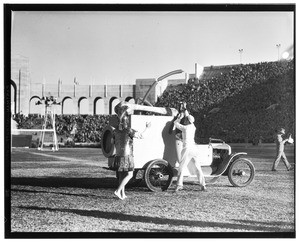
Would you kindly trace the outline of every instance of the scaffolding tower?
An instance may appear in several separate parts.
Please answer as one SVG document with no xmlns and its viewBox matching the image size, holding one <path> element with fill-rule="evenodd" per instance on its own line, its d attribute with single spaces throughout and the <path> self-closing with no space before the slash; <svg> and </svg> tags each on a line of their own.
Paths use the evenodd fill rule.
<svg viewBox="0 0 300 243">
<path fill-rule="evenodd" d="M 44 149 L 45 141 L 45 134 L 46 132 L 53 133 L 53 142 L 52 151 L 58 151 L 59 147 L 58 145 L 58 141 L 56 131 L 55 118 L 55 114 L 54 110 L 51 109 L 53 105 L 59 105 L 61 104 L 55 101 L 57 100 L 52 97 L 54 96 L 49 96 L 51 97 L 41 98 L 43 99 L 41 100 L 45 102 L 38 101 L 36 104 L 38 105 L 43 104 L 45 105 L 45 112 L 44 119 L 41 132 L 39 141 L 38 150 L 42 150 Z M 50 128 L 46 128 L 48 124 L 50 124 Z"/>
</svg>

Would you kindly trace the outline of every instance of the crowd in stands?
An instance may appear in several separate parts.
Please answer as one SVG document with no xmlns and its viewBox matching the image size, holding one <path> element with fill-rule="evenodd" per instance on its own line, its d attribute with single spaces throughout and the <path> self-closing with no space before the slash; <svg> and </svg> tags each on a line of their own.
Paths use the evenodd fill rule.
<svg viewBox="0 0 300 243">
<path fill-rule="evenodd" d="M 273 136 L 274 130 L 278 127 L 283 126 L 293 134 L 295 130 L 295 116 L 294 112 L 295 102 L 294 97 L 295 93 L 294 60 L 291 61 L 267 62 L 243 65 L 227 66 L 227 70 L 221 72 L 219 71 L 212 75 L 204 75 L 199 79 L 191 79 L 187 83 L 165 91 L 156 104 L 156 106 L 177 108 L 182 100 L 187 102 L 187 107 L 193 114 L 196 118 L 197 131 L 196 136 L 196 142 L 207 142 L 209 137 L 215 137 L 222 138 L 228 142 L 249 142 L 258 143 L 256 141 L 273 142 Z"/>
</svg>

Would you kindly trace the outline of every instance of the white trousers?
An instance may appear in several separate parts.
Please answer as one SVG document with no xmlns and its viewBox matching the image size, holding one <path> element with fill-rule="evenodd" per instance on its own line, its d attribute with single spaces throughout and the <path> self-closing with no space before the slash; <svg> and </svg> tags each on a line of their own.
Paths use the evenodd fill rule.
<svg viewBox="0 0 300 243">
<path fill-rule="evenodd" d="M 200 162 L 198 158 L 197 151 L 194 149 L 193 148 L 192 144 L 191 146 L 183 146 L 183 148 L 181 152 L 181 158 L 179 167 L 178 172 L 177 185 L 179 186 L 183 186 L 183 171 L 187 166 L 192 159 L 196 168 L 197 178 L 198 176 L 199 183 L 201 186 L 205 186 L 205 180 L 204 175 L 201 168 Z"/>
</svg>

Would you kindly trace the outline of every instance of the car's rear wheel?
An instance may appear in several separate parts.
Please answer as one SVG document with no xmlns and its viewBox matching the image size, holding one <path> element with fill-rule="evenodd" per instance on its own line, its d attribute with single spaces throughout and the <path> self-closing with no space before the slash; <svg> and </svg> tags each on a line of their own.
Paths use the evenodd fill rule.
<svg viewBox="0 0 300 243">
<path fill-rule="evenodd" d="M 150 162 L 145 171 L 145 176 L 144 176 L 147 187 L 152 191 L 163 191 L 168 189 L 172 181 L 173 177 L 173 172 L 171 167 L 166 160 L 155 160 L 151 162 Z"/>
</svg>

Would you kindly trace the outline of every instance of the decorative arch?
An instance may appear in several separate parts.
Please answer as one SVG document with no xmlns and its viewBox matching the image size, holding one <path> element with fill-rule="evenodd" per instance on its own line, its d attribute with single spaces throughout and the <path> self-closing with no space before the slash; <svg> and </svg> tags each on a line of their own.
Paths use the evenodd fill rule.
<svg viewBox="0 0 300 243">
<path fill-rule="evenodd" d="M 105 114 L 105 112 L 104 99 L 101 97 L 97 97 L 94 99 L 93 110 L 93 114 L 96 115 L 101 114 Z"/>
<path fill-rule="evenodd" d="M 35 103 L 41 100 L 41 98 L 39 96 L 35 95 L 31 97 L 29 101 L 29 114 L 41 114 L 42 116 L 44 108 L 44 107 L 40 106 L 42 105 L 38 105 Z"/>
<path fill-rule="evenodd" d="M 126 97 L 125 101 L 131 103 L 131 104 L 135 104 L 135 99 L 133 97 L 127 96 L 129 97 Z"/>
<path fill-rule="evenodd" d="M 109 113 L 110 115 L 115 114 L 114 107 L 121 101 L 116 97 L 112 97 L 109 102 Z"/>
<path fill-rule="evenodd" d="M 61 103 L 61 107 L 62 111 L 61 114 L 74 114 L 74 108 L 73 99 L 71 97 L 67 96 L 63 98 Z"/>
<path fill-rule="evenodd" d="M 16 114 L 17 112 L 17 87 L 16 83 L 12 80 L 10 80 L 10 83 L 12 87 L 11 92 L 11 112 L 12 114 Z"/>
<path fill-rule="evenodd" d="M 30 99 L 30 103 L 32 100 L 32 99 L 36 98 L 40 100 L 42 99 L 38 96 L 36 95 L 32 96 Z"/>
<path fill-rule="evenodd" d="M 80 97 L 78 100 L 78 114 L 89 114 L 89 102 L 87 98 L 85 97 Z"/>
</svg>

